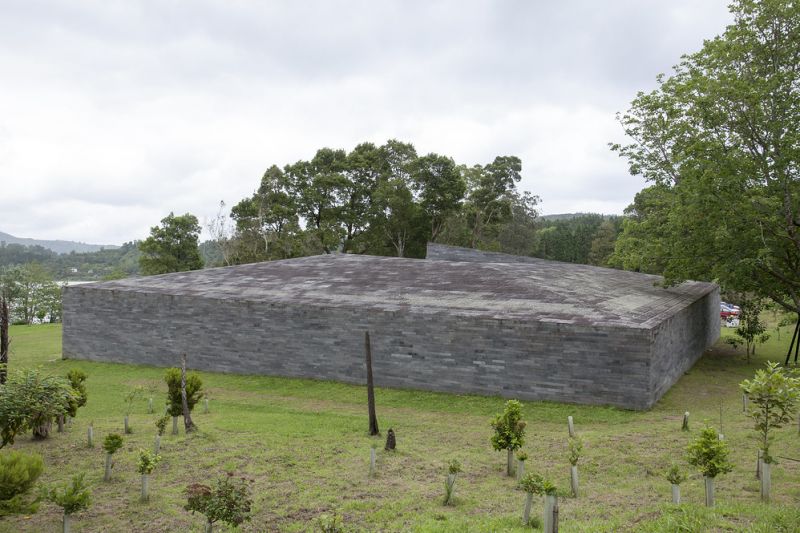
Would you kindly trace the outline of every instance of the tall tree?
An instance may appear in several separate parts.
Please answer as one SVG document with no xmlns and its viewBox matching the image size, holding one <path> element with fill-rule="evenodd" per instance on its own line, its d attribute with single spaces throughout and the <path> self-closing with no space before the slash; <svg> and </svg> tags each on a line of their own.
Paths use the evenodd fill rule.
<svg viewBox="0 0 800 533">
<path fill-rule="evenodd" d="M 448 217 L 459 210 L 466 191 L 466 183 L 452 158 L 431 153 L 416 160 L 412 166 L 413 187 L 418 196 L 421 205 L 430 220 L 430 241 L 435 242 Z"/>
<path fill-rule="evenodd" d="M 493 162 L 482 167 L 476 166 L 466 170 L 467 179 L 470 186 L 467 204 L 467 215 L 471 230 L 470 247 L 477 247 L 488 227 L 511 218 L 517 182 L 521 180 L 521 160 L 515 156 L 497 156 Z"/>
<path fill-rule="evenodd" d="M 800 68 L 800 4 L 791 0 L 734 0 L 730 8 L 735 20 L 722 35 L 705 42 L 700 52 L 685 56 L 670 77 L 658 77 L 659 87 L 649 94 L 640 93 L 620 120 L 632 144 L 611 146 L 628 160 L 630 170 L 667 191 L 662 198 L 667 204 L 664 231 L 646 235 L 658 243 L 647 251 L 658 254 L 668 282 L 673 283 L 686 279 L 718 279 L 728 288 L 767 296 L 788 310 L 800 313 Z"/>
<path fill-rule="evenodd" d="M 198 238 L 201 230 L 197 217 L 188 213 L 178 217 L 171 213 L 161 221 L 161 225 L 152 227 L 150 231 L 150 236 L 139 244 L 139 248 L 142 254 L 139 260 L 142 274 L 149 275 L 196 270 L 203 267 L 198 245 Z"/>
</svg>

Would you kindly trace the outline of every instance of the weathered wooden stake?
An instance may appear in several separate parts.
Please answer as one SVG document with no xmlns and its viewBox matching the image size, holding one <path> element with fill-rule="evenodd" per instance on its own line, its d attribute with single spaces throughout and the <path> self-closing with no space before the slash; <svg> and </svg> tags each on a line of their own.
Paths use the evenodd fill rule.
<svg viewBox="0 0 800 533">
<path fill-rule="evenodd" d="M 680 490 L 680 485 L 674 484 L 671 485 L 672 493 L 672 503 L 678 505 L 676 504 L 680 504 L 681 499 Z"/>
<path fill-rule="evenodd" d="M 573 496 L 577 498 L 579 493 L 578 491 L 579 487 L 578 469 L 577 465 L 571 465 L 571 487 Z"/>
<path fill-rule="evenodd" d="M 714 477 L 704 477 L 705 483 L 705 502 L 707 507 L 714 507 L 715 503 L 714 484 Z"/>
<path fill-rule="evenodd" d="M 524 461 L 518 459 L 517 464 L 517 468 L 516 477 L 517 481 L 519 481 L 524 477 L 525 463 Z"/>
<path fill-rule="evenodd" d="M 690 414 L 687 410 L 684 414 L 682 425 L 682 430 L 685 431 L 689 431 L 689 416 Z"/>
<path fill-rule="evenodd" d="M 204 401 L 204 414 L 208 414 L 209 412 L 209 402 L 208 398 L 205 398 Z"/>
<path fill-rule="evenodd" d="M 94 446 L 93 441 L 93 428 L 91 424 L 90 424 L 87 430 L 87 447 L 91 448 Z"/>
<path fill-rule="evenodd" d="M 161 436 L 156 434 L 154 444 L 154 455 L 158 455 L 160 450 Z"/>
<path fill-rule="evenodd" d="M 376 449 L 373 447 L 371 447 L 370 452 L 370 460 L 369 477 L 371 478 L 375 476 L 376 460 Z"/>
<path fill-rule="evenodd" d="M 571 437 L 575 437 L 574 425 L 572 416 L 568 416 L 568 426 L 569 436 Z"/>
<path fill-rule="evenodd" d="M 152 414 L 154 411 L 153 403 L 153 399 L 151 396 L 148 400 L 148 413 Z"/>
<path fill-rule="evenodd" d="M 748 407 L 748 397 L 746 393 L 743 393 L 742 399 L 743 409 L 743 413 L 747 413 Z"/>
<path fill-rule="evenodd" d="M 124 433 L 126 434 L 130 434 L 131 432 L 131 430 L 129 426 L 129 417 L 127 414 L 124 418 Z"/>
<path fill-rule="evenodd" d="M 718 436 L 718 440 L 720 441 L 724 441 L 724 435 L 721 433 L 719 433 Z"/>
<path fill-rule="evenodd" d="M 371 344 L 369 332 L 365 331 L 365 344 L 366 358 L 368 405 L 369 427 L 369 435 L 372 436 L 380 434 L 379 430 L 375 407 L 374 385 L 373 380 Z"/>
<path fill-rule="evenodd" d="M 141 477 L 142 488 L 141 491 L 141 500 L 146 503 L 149 499 L 148 488 L 148 474 L 142 474 Z"/>
<path fill-rule="evenodd" d="M 761 469 L 761 488 L 760 492 L 762 501 L 767 503 L 770 501 L 771 479 L 771 464 L 762 461 Z"/>
</svg>

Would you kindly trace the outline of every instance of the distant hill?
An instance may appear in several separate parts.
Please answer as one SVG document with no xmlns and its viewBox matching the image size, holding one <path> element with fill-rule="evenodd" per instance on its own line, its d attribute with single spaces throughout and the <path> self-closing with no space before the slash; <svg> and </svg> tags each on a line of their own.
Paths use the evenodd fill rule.
<svg viewBox="0 0 800 533">
<path fill-rule="evenodd" d="M 106 249 L 106 250 L 117 249 L 121 246 L 111 245 L 104 245 L 88 244 L 80 242 L 57 240 L 43 240 L 28 238 L 20 238 L 0 231 L 0 242 L 4 242 L 7 244 L 18 244 L 28 246 L 40 246 L 59 254 L 66 254 L 74 251 L 77 253 L 94 252 Z"/>
<path fill-rule="evenodd" d="M 571 220 L 580 217 L 588 215 L 599 215 L 605 218 L 609 218 L 614 217 L 619 215 L 608 215 L 596 213 L 585 213 L 579 212 L 577 213 L 566 213 L 560 214 L 540 215 L 538 218 L 542 220 L 552 221 L 567 220 Z"/>
</svg>

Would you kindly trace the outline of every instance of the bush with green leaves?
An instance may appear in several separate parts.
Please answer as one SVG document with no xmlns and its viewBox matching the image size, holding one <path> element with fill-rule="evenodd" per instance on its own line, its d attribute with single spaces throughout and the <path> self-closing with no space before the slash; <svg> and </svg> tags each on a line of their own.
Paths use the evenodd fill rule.
<svg viewBox="0 0 800 533">
<path fill-rule="evenodd" d="M 450 461 L 448 468 L 448 475 L 445 481 L 445 492 L 444 505 L 447 505 L 451 502 L 457 475 L 462 472 L 462 468 L 460 462 L 454 459 Z"/>
<path fill-rule="evenodd" d="M 344 525 L 342 516 L 336 511 L 334 510 L 331 514 L 325 513 L 320 516 L 317 521 L 318 531 L 321 533 L 344 533 L 346 530 Z"/>
<path fill-rule="evenodd" d="M 578 437 L 569 437 L 568 444 L 568 459 L 571 465 L 576 466 L 582 454 L 583 444 L 582 440 Z"/>
<path fill-rule="evenodd" d="M 205 516 L 210 529 L 214 523 L 221 521 L 231 526 L 237 526 L 251 519 L 250 515 L 252 506 L 251 485 L 253 481 L 243 476 L 235 477 L 233 473 L 227 473 L 226 475 L 218 478 L 213 488 L 202 484 L 193 484 L 187 487 L 187 502 L 185 509 L 193 513 L 197 512 Z"/>
<path fill-rule="evenodd" d="M 123 443 L 123 438 L 118 434 L 110 434 L 105 437 L 103 444 L 104 449 L 108 454 L 112 455 L 122 447 Z"/>
<path fill-rule="evenodd" d="M 773 439 L 772 430 L 780 428 L 792 421 L 800 406 L 800 378 L 795 377 L 777 363 L 768 362 L 765 369 L 759 369 L 752 380 L 745 380 L 739 385 L 749 399 L 748 415 L 754 420 L 764 463 L 772 463 L 774 460 L 770 453 L 770 445 Z"/>
<path fill-rule="evenodd" d="M 142 475 L 148 475 L 152 473 L 155 468 L 161 461 L 161 456 L 145 449 L 139 449 L 139 455 L 137 463 L 137 472 Z"/>
<path fill-rule="evenodd" d="M 526 452 L 522 451 L 521 451 L 517 453 L 517 460 L 523 462 L 524 462 L 528 459 L 528 455 Z"/>
<path fill-rule="evenodd" d="M 68 415 L 74 418 L 77 413 L 77 409 L 84 406 L 86 404 L 88 397 L 85 384 L 84 383 L 88 377 L 86 373 L 76 369 L 72 369 L 67 374 L 67 379 L 74 393 L 73 400 L 70 404 Z"/>
<path fill-rule="evenodd" d="M 519 485 L 527 493 L 539 495 L 557 495 L 557 487 L 549 480 L 545 479 L 542 475 L 535 473 L 530 473 L 521 478 Z"/>
<path fill-rule="evenodd" d="M 70 515 L 88 508 L 91 503 L 91 492 L 88 488 L 85 482 L 85 473 L 81 473 L 72 477 L 70 482 L 59 486 L 54 486 L 47 488 L 43 491 L 43 498 L 62 508 L 65 515 Z"/>
<path fill-rule="evenodd" d="M 169 415 L 175 417 L 183 415 L 181 388 L 181 368 L 170 368 L 166 371 L 164 379 L 168 387 L 167 398 L 167 410 Z M 186 377 L 186 391 L 187 405 L 190 412 L 193 411 L 194 406 L 203 398 L 202 381 L 198 374 L 192 372 L 187 372 Z"/>
<path fill-rule="evenodd" d="M 508 400 L 505 405 L 504 412 L 497 415 L 491 423 L 494 433 L 491 438 L 491 444 L 496 451 L 507 450 L 508 454 L 507 469 L 507 473 L 510 477 L 513 473 L 512 457 L 514 451 L 522 447 L 524 442 L 526 422 L 522 420 L 522 406 L 520 402 L 516 400 Z"/>
<path fill-rule="evenodd" d="M 37 501 L 29 501 L 29 496 L 34 485 L 43 471 L 43 461 L 40 455 L 30 455 L 15 451 L 0 453 L 0 516 L 21 513 L 34 513 L 38 506 Z"/>
<path fill-rule="evenodd" d="M 0 387 L 0 448 L 13 443 L 17 435 L 31 429 L 35 439 L 47 439 L 53 420 L 68 413 L 70 405 L 74 401 L 74 392 L 68 381 L 63 378 L 55 376 L 43 376 L 38 369 L 11 372 L 6 383 Z"/>
<path fill-rule="evenodd" d="M 719 475 L 727 473 L 732 470 L 732 466 L 728 459 L 729 455 L 729 450 L 726 441 L 720 440 L 717 431 L 712 427 L 707 426 L 702 430 L 700 434 L 687 448 L 687 459 L 690 464 L 696 467 L 704 477 L 710 478 L 714 478 Z"/>
<path fill-rule="evenodd" d="M 685 481 L 686 477 L 680 467 L 676 465 L 672 465 L 666 472 L 665 477 L 672 485 L 679 485 Z"/>
<path fill-rule="evenodd" d="M 157 419 L 156 423 L 157 433 L 159 436 L 163 436 L 165 432 L 169 419 L 169 415 L 165 415 Z"/>
</svg>

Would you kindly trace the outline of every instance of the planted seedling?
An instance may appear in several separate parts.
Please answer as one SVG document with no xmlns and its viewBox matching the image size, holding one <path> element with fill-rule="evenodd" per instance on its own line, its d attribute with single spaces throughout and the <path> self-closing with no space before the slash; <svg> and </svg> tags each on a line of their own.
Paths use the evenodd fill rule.
<svg viewBox="0 0 800 533">
<path fill-rule="evenodd" d="M 704 477 L 706 496 L 706 506 L 714 507 L 714 481 L 717 476 L 732 471 L 732 466 L 728 459 L 729 451 L 726 441 L 719 440 L 717 432 L 714 428 L 706 426 L 699 435 L 687 448 L 688 462 L 697 468 Z"/>
<path fill-rule="evenodd" d="M 141 500 L 146 503 L 149 500 L 148 483 L 149 476 L 161 460 L 161 456 L 144 449 L 139 449 L 139 457 L 137 465 L 137 470 L 141 477 Z"/>
<path fill-rule="evenodd" d="M 445 494 L 444 505 L 449 505 L 451 501 L 453 493 L 455 481 L 457 476 L 462 470 L 460 463 L 455 459 L 450 461 L 448 468 L 448 475 L 445 484 Z"/>
<path fill-rule="evenodd" d="M 491 425 L 495 432 L 491 439 L 491 444 L 496 451 L 507 450 L 507 476 L 513 476 L 513 455 L 515 451 L 523 446 L 525 433 L 526 422 L 522 420 L 522 406 L 520 402 L 516 400 L 508 400 L 505 405 L 504 412 L 497 415 L 491 423 Z"/>
<path fill-rule="evenodd" d="M 91 493 L 84 482 L 85 474 L 82 473 L 72 477 L 71 482 L 62 486 L 46 488 L 43 491 L 43 498 L 60 507 L 63 509 L 63 533 L 70 533 L 71 514 L 87 509 L 91 502 Z"/>
<path fill-rule="evenodd" d="M 672 465 L 667 471 L 665 477 L 671 483 L 672 497 L 672 504 L 680 504 L 681 499 L 680 492 L 680 485 L 686 478 L 685 474 L 682 471 L 677 465 Z"/>
<path fill-rule="evenodd" d="M 103 447 L 106 452 L 105 472 L 104 477 L 104 481 L 110 481 L 111 477 L 111 473 L 113 466 L 113 454 L 121 448 L 123 444 L 123 438 L 117 434 L 108 434 L 104 440 Z"/>
</svg>

